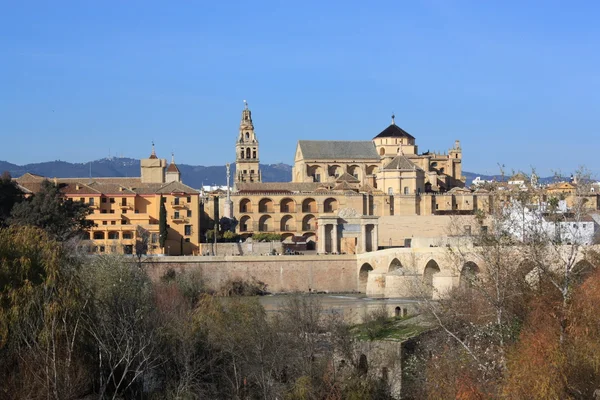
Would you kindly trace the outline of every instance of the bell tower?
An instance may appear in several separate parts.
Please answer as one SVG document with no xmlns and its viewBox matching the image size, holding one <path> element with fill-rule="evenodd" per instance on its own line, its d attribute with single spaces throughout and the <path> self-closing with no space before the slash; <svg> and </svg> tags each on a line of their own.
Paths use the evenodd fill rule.
<svg viewBox="0 0 600 400">
<path fill-rule="evenodd" d="M 245 106 L 242 112 L 238 138 L 236 145 L 236 168 L 235 183 L 250 182 L 261 182 L 261 175 L 259 167 L 259 144 L 255 134 L 251 113 L 245 100 L 244 101 Z"/>
</svg>

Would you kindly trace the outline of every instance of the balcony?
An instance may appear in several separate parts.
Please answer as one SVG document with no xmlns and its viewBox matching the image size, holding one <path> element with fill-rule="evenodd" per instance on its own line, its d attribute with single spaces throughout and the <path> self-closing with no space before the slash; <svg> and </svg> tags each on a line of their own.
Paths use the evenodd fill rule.
<svg viewBox="0 0 600 400">
<path fill-rule="evenodd" d="M 174 215 L 175 216 L 171 216 L 171 218 L 172 222 L 177 223 L 185 223 L 189 222 L 188 218 L 184 216 L 180 216 Z"/>
<path fill-rule="evenodd" d="M 131 205 L 127 204 L 121 204 L 119 205 L 120 209 L 125 210 L 129 210 L 133 209 Z"/>
<path fill-rule="evenodd" d="M 188 208 L 186 203 L 184 203 L 172 201 L 171 204 L 172 208 L 177 209 L 186 209 Z"/>
</svg>

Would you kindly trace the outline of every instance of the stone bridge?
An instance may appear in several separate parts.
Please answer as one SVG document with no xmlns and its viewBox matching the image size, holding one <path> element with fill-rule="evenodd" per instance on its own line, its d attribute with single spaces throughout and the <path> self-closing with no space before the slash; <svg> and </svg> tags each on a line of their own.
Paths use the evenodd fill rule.
<svg viewBox="0 0 600 400">
<path fill-rule="evenodd" d="M 461 249 L 459 257 L 458 249 L 450 247 L 427 247 L 423 248 L 394 248 L 359 254 L 357 256 L 357 290 L 373 297 L 413 297 L 424 296 L 438 298 L 450 289 L 466 282 L 469 275 L 476 274 L 486 268 L 485 261 L 481 248 L 475 247 L 468 249 Z M 582 247 L 575 256 L 575 269 L 590 263 L 585 258 L 585 250 L 593 249 L 600 252 L 600 245 Z M 561 250 L 561 256 L 567 256 L 572 246 L 564 246 Z M 519 250 L 514 246 L 515 256 Z"/>
</svg>

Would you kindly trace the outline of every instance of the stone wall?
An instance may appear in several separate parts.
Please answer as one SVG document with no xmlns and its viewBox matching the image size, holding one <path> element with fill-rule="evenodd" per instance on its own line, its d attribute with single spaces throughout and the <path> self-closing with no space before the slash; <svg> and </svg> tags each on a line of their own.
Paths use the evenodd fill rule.
<svg viewBox="0 0 600 400">
<path fill-rule="evenodd" d="M 229 279 L 236 278 L 249 279 L 254 278 L 266 283 L 269 291 L 273 293 L 298 291 L 305 292 L 312 291 L 335 292 L 356 292 L 358 287 L 358 278 L 356 266 L 356 257 L 352 255 L 323 255 L 319 256 L 306 255 L 302 256 L 246 256 L 162 257 L 150 258 L 145 261 L 146 268 L 150 276 L 154 279 L 159 279 L 170 267 L 177 272 L 188 270 L 198 270 L 209 288 L 216 290 Z"/>
<path fill-rule="evenodd" d="M 451 216 L 434 216 L 414 215 L 412 216 L 398 215 L 392 216 L 384 216 L 379 218 L 379 233 L 378 237 L 380 246 L 389 246 L 391 241 L 391 246 L 400 246 L 404 245 L 404 239 L 411 239 L 413 236 L 418 237 L 436 238 L 446 236 L 451 222 Z"/>
<path fill-rule="evenodd" d="M 220 256 L 257 256 L 270 254 L 273 250 L 280 254 L 283 253 L 283 243 L 278 241 L 270 242 L 257 242 L 247 241 L 240 243 L 204 243 L 200 244 L 200 254 L 206 254 Z"/>
</svg>

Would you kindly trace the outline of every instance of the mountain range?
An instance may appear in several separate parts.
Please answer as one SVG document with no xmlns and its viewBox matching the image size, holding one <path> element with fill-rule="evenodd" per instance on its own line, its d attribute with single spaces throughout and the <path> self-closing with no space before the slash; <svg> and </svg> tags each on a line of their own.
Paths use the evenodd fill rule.
<svg viewBox="0 0 600 400">
<path fill-rule="evenodd" d="M 52 178 L 83 177 L 140 177 L 140 161 L 132 158 L 109 157 L 85 163 L 71 163 L 63 161 L 55 161 L 17 165 L 4 161 L 0 161 L 0 172 L 8 171 L 12 177 L 19 177 L 27 172 Z M 203 185 L 226 185 L 226 166 L 197 166 L 185 164 L 177 164 L 181 174 L 182 182 L 194 188 L 199 188 Z M 282 163 L 277 164 L 260 164 L 263 181 L 268 182 L 291 182 L 292 166 Z M 473 179 L 478 176 L 485 180 L 501 180 L 501 175 L 484 175 L 463 171 L 463 175 L 467 178 L 467 185 L 470 185 Z M 540 178 L 541 182 L 553 180 L 553 178 Z M 235 173 L 235 164 L 232 164 L 232 180 Z"/>
</svg>

